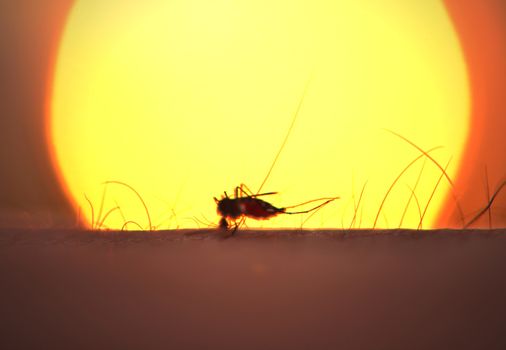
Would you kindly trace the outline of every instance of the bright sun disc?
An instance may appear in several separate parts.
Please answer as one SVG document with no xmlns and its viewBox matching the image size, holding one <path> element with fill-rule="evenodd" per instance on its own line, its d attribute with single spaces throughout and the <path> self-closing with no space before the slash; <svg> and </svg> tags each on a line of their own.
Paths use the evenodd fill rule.
<svg viewBox="0 0 506 350">
<path fill-rule="evenodd" d="M 465 64 L 457 36 L 441 0 L 412 1 L 398 0 L 297 1 L 279 0 L 240 1 L 166 0 L 135 1 L 113 0 L 78 0 L 69 17 L 58 53 L 48 133 L 53 146 L 55 163 L 73 201 L 91 225 L 92 215 L 88 201 L 93 204 L 95 227 L 122 228 L 125 222 L 134 221 L 127 228 L 149 227 L 145 208 L 134 192 L 120 184 L 103 185 L 107 181 L 120 181 L 134 187 L 145 201 L 153 225 L 159 228 L 194 227 L 201 222 L 218 222 L 214 198 L 244 182 L 255 192 L 262 182 L 286 134 L 307 82 L 311 79 L 296 123 L 285 147 L 262 191 L 280 193 L 262 198 L 281 208 L 320 197 L 341 196 L 340 200 L 331 203 L 304 222 L 308 215 L 281 215 L 268 221 L 247 221 L 248 226 L 287 227 L 353 227 L 418 227 L 421 220 L 424 228 L 431 227 L 450 189 L 439 168 L 422 156 L 418 150 L 385 129 L 396 131 L 426 150 L 443 145 L 430 153 L 455 178 L 468 133 L 469 91 Z M 413 165 L 400 177 L 379 213 L 379 208 L 392 182 L 414 160 Z"/>
</svg>

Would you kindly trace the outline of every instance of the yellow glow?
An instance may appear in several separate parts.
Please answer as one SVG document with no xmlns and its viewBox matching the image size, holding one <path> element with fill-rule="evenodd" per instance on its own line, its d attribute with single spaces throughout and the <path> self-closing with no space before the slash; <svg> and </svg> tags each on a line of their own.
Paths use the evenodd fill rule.
<svg viewBox="0 0 506 350">
<path fill-rule="evenodd" d="M 307 81 L 313 76 L 293 131 L 263 191 L 280 192 L 264 199 L 281 208 L 319 197 L 341 196 L 305 222 L 305 227 L 350 227 L 362 186 L 367 182 L 354 227 L 372 227 L 386 190 L 403 168 L 420 154 L 416 149 L 383 129 L 395 130 L 426 150 L 436 146 L 445 146 L 431 153 L 444 166 L 452 156 L 448 174 L 455 178 L 468 130 L 469 95 L 465 64 L 454 29 L 441 1 L 369 0 L 325 1 L 254 0 L 171 0 L 130 1 L 118 0 L 80 0 L 75 4 L 67 23 L 57 61 L 49 132 L 54 145 L 54 157 L 71 197 L 90 222 L 91 216 L 85 193 L 94 205 L 97 218 L 106 180 L 118 180 L 133 186 L 143 197 L 158 228 L 196 227 L 193 217 L 218 223 L 213 195 L 219 197 L 225 190 L 232 194 L 234 186 L 245 183 L 254 191 L 261 185 L 287 131 Z M 376 227 L 397 227 L 423 165 L 424 169 L 415 191 L 422 212 L 441 173 L 438 168 L 422 159 L 405 173 L 386 202 Z M 105 227 L 121 228 L 126 219 L 148 226 L 144 209 L 134 194 L 121 185 L 108 185 L 101 217 L 111 208 L 121 207 L 106 218 Z M 424 218 L 424 229 L 431 226 L 448 192 L 449 185 L 443 179 Z M 247 221 L 248 226 L 281 227 L 299 226 L 307 216 L 283 215 L 265 222 Z M 403 221 L 403 227 L 418 227 L 420 212 L 413 198 Z"/>
</svg>

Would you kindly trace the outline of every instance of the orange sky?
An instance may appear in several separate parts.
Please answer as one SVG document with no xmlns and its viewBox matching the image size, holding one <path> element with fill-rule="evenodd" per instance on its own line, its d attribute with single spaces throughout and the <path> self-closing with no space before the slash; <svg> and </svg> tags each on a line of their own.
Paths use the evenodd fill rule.
<svg viewBox="0 0 506 350">
<path fill-rule="evenodd" d="M 460 176 L 456 181 L 456 189 L 461 201 L 464 213 L 472 213 L 484 207 L 487 201 L 486 193 L 485 166 L 488 171 L 488 176 L 491 193 L 506 177 L 506 64 L 506 3 L 501 0 L 473 1 L 452 0 L 444 0 L 453 19 L 468 63 L 472 101 L 471 135 L 465 155 Z M 493 213 L 493 225 L 506 227 L 506 192 L 496 198 Z M 441 215 L 440 225 L 458 226 L 459 221 L 451 197 L 448 201 L 448 210 Z M 488 227 L 488 216 L 484 216 L 478 225 Z"/>
<path fill-rule="evenodd" d="M 35 0 L 20 0 L 0 3 L 0 77 L 0 138 L 2 144 L 0 154 L 0 226 L 45 226 L 71 224 L 75 219 L 50 166 L 44 135 L 44 120 L 54 54 L 67 13 L 72 4 L 72 0 L 53 0 L 46 2 Z M 506 5 L 503 0 L 444 0 L 454 20 L 468 62 L 473 101 L 471 135 L 463 163 L 462 174 L 456 181 L 456 189 L 465 213 L 470 214 L 484 206 L 486 202 L 485 179 L 485 165 L 488 169 L 491 191 L 506 179 L 506 100 L 505 96 L 506 58 Z M 497 198 L 493 213 L 495 226 L 506 226 L 506 193 Z M 453 226 L 459 224 L 450 198 L 447 212 L 441 216 L 440 225 Z M 488 226 L 488 218 L 484 217 L 479 224 Z"/>
</svg>

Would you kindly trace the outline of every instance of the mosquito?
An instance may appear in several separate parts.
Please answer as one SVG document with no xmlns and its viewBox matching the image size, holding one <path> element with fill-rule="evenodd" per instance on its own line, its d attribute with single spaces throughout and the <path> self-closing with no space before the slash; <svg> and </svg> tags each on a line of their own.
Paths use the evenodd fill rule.
<svg viewBox="0 0 506 350">
<path fill-rule="evenodd" d="M 234 189 L 234 197 L 230 198 L 225 191 L 224 196 L 220 199 L 214 198 L 217 205 L 217 212 L 221 217 L 219 227 L 226 230 L 230 227 L 228 220 L 234 221 L 234 233 L 246 217 L 258 220 L 265 220 L 280 214 L 302 214 L 312 212 L 324 206 L 339 197 L 318 198 L 292 206 L 279 208 L 266 201 L 257 197 L 277 194 L 277 192 L 270 192 L 258 194 L 253 194 L 247 189 L 246 185 L 242 184 Z M 320 204 L 307 210 L 297 211 L 287 211 L 287 209 L 298 207 L 318 201 L 323 201 Z"/>
<path fill-rule="evenodd" d="M 233 233 L 243 224 L 246 218 L 251 218 L 257 220 L 264 220 L 269 219 L 280 214 L 302 214 L 316 211 L 331 202 L 340 197 L 329 197 L 310 200 L 296 205 L 285 207 L 277 207 L 259 197 L 277 194 L 277 192 L 272 192 L 260 193 L 271 173 L 277 161 L 285 146 L 294 126 L 308 88 L 310 81 L 308 81 L 305 88 L 287 133 L 270 167 L 268 172 L 256 194 L 249 190 L 247 186 L 243 184 L 235 188 L 233 197 L 229 197 L 226 191 L 220 200 L 214 196 L 214 200 L 217 206 L 217 212 L 221 217 L 219 224 L 219 229 L 228 230 L 233 225 Z M 286 209 L 296 208 L 313 202 L 321 202 L 321 203 L 307 210 L 295 211 L 289 211 Z"/>
</svg>

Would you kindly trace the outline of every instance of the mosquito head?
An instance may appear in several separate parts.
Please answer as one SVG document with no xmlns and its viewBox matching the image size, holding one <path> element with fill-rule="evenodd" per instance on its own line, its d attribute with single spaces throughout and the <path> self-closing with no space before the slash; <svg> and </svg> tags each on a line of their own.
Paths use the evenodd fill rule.
<svg viewBox="0 0 506 350">
<path fill-rule="evenodd" d="M 217 212 L 220 216 L 235 219 L 242 215 L 241 209 L 239 205 L 239 200 L 237 199 L 232 199 L 227 196 L 219 200 L 218 201 L 215 197 L 215 201 L 217 205 Z"/>
</svg>

